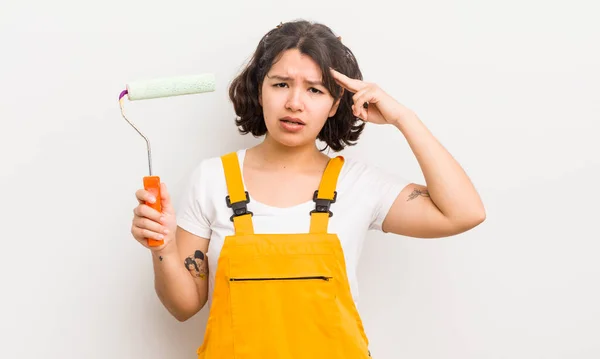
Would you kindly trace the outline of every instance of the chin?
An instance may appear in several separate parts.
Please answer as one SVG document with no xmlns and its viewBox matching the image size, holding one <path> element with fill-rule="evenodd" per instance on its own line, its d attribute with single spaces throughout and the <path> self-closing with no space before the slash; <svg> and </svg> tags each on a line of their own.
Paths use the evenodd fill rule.
<svg viewBox="0 0 600 359">
<path fill-rule="evenodd" d="M 295 138 L 297 139 L 283 138 L 273 138 L 276 142 L 283 146 L 291 148 L 302 147 L 304 147 L 310 144 L 314 143 L 314 141 L 308 141 L 305 139 Z"/>
<path fill-rule="evenodd" d="M 303 136 L 294 135 L 279 133 L 274 134 L 269 135 L 272 141 L 282 146 L 291 148 L 304 147 L 310 145 L 314 145 L 317 139 L 308 139 Z"/>
</svg>

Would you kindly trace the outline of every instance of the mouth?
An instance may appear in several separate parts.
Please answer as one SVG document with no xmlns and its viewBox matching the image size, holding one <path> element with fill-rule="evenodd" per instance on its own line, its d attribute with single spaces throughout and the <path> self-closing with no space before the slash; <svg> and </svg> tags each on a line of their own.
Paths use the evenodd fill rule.
<svg viewBox="0 0 600 359">
<path fill-rule="evenodd" d="M 280 121 L 291 124 L 305 125 L 305 123 L 299 119 L 298 118 L 286 117 L 285 117 L 280 120 Z"/>
</svg>

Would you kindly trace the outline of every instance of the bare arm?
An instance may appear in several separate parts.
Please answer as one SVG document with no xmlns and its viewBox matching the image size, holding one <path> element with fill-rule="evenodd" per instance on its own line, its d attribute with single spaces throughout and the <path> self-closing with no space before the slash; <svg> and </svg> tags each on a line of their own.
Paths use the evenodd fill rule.
<svg viewBox="0 0 600 359">
<path fill-rule="evenodd" d="M 131 232 L 136 240 L 142 245 L 150 250 L 153 264 L 155 280 L 155 290 L 162 303 L 175 318 L 181 321 L 185 321 L 197 313 L 205 304 L 207 300 L 207 278 L 208 270 L 206 254 L 208 247 L 208 240 L 190 233 L 177 226 L 176 217 L 166 185 L 162 182 L 161 189 L 162 213 L 145 204 L 146 201 L 153 202 L 153 196 L 143 188 L 135 192 L 139 204 L 134 210 Z M 147 242 L 147 238 L 165 241 L 161 246 L 150 247 Z"/>
<path fill-rule="evenodd" d="M 331 73 L 339 84 L 347 90 L 354 93 L 352 110 L 354 115 L 370 123 L 392 125 L 402 132 L 417 159 L 426 181 L 426 186 L 412 184 L 403 189 L 393 204 L 382 225 L 382 229 L 386 232 L 425 238 L 448 236 L 466 231 L 480 224 L 485 218 L 485 209 L 477 192 L 464 170 L 446 149 L 441 145 L 420 120 L 416 114 L 391 97 L 375 84 L 353 79 L 332 69 Z"/>
<path fill-rule="evenodd" d="M 404 135 L 417 159 L 424 175 L 427 185 L 412 184 L 407 186 L 399 195 L 389 212 L 383 224 L 383 231 L 423 238 L 432 238 L 450 236 L 464 232 L 476 226 L 485 220 L 485 210 L 482 202 L 476 190 L 465 172 L 459 164 L 451 155 L 437 140 L 422 123 L 415 114 L 406 109 L 403 115 L 394 124 Z"/>
<path fill-rule="evenodd" d="M 207 300 L 208 286 L 208 267 L 206 254 L 209 242 L 206 238 L 198 237 L 177 226 L 175 246 L 170 246 L 168 252 L 152 252 L 152 258 L 155 276 L 155 290 L 162 303 L 173 316 L 180 321 L 184 321 L 190 318 L 203 308 Z"/>
</svg>

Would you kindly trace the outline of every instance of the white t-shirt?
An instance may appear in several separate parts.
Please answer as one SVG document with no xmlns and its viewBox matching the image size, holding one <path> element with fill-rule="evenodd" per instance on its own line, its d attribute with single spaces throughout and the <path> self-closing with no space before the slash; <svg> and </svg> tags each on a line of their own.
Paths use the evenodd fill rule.
<svg viewBox="0 0 600 359">
<path fill-rule="evenodd" d="M 331 205 L 333 216 L 329 219 L 328 232 L 337 234 L 343 249 L 351 291 L 355 304 L 358 300 L 358 287 L 356 269 L 366 233 L 370 230 L 382 230 L 382 223 L 391 206 L 400 192 L 409 182 L 402 178 L 390 174 L 378 168 L 344 156 L 345 160 L 339 176 L 336 189 L 338 193 L 336 202 Z M 209 308 L 211 303 L 219 255 L 226 236 L 234 234 L 233 223 L 229 220 L 233 212 L 226 204 L 227 189 L 223 167 L 220 157 L 212 157 L 202 161 L 192 173 L 187 191 L 183 193 L 182 200 L 177 212 L 177 222 L 180 227 L 196 235 L 210 240 L 208 250 L 209 283 L 208 302 Z M 249 192 L 250 200 L 248 210 L 254 213 L 252 219 L 255 233 L 308 233 L 310 226 L 310 212 L 316 205 L 312 200 L 295 206 L 283 208 L 269 206 L 256 201 Z M 246 149 L 237 151 L 243 179 L 243 166 Z"/>
</svg>

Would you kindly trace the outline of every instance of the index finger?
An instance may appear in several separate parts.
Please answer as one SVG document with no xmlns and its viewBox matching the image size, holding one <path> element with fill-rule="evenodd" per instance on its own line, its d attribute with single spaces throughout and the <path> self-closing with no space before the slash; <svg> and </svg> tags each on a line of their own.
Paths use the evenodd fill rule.
<svg viewBox="0 0 600 359">
<path fill-rule="evenodd" d="M 138 189 L 135 194 L 136 196 L 136 198 L 140 204 L 144 204 L 147 201 L 153 203 L 153 201 L 151 202 L 150 201 L 151 198 L 155 200 L 156 200 L 152 195 L 151 193 L 144 189 Z"/>
<path fill-rule="evenodd" d="M 350 91 L 354 93 L 359 91 L 366 86 L 363 82 L 357 79 L 353 79 L 331 68 L 330 71 L 332 75 L 338 84 Z"/>
</svg>

